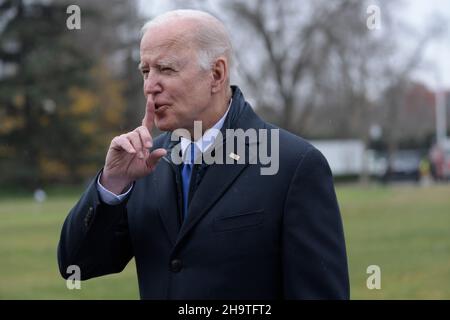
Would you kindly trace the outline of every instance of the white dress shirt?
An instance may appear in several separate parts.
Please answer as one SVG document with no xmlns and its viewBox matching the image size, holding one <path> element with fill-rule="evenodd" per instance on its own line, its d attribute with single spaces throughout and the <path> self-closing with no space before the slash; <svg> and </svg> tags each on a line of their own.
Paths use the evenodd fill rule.
<svg viewBox="0 0 450 320">
<path fill-rule="evenodd" d="M 226 111 L 222 117 L 214 125 L 214 126 L 206 131 L 201 138 L 195 141 L 196 149 L 203 153 L 214 143 L 218 133 L 222 127 L 231 105 L 233 99 L 230 99 L 229 105 Z M 111 205 L 115 205 L 121 203 L 127 196 L 131 191 L 134 185 L 134 182 L 132 185 L 126 192 L 118 195 L 115 194 L 106 189 L 100 182 L 101 174 L 100 174 L 97 180 L 97 189 L 99 193 L 100 199 L 107 204 Z M 187 149 L 192 141 L 181 136 L 181 146 L 182 158 L 185 159 L 185 154 Z"/>
</svg>

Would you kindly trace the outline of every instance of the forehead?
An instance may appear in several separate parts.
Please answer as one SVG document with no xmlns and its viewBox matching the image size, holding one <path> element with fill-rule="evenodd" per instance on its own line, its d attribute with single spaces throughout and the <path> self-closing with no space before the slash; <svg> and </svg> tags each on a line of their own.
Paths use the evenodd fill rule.
<svg viewBox="0 0 450 320">
<path fill-rule="evenodd" d="M 174 31 L 169 28 L 156 27 L 152 27 L 145 33 L 141 41 L 140 48 L 141 61 L 145 62 L 149 62 L 153 60 L 164 58 L 167 59 L 176 60 L 186 56 L 192 54 L 192 43 L 189 41 L 178 32 Z"/>
</svg>

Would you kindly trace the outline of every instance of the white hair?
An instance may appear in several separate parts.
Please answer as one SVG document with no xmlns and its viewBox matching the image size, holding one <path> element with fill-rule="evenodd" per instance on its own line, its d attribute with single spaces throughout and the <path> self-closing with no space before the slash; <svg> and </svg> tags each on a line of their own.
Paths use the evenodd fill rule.
<svg viewBox="0 0 450 320">
<path fill-rule="evenodd" d="M 208 13 L 202 11 L 185 9 L 179 10 L 170 11 L 158 16 L 151 20 L 145 23 L 141 30 L 142 37 L 146 31 L 151 27 L 163 24 L 169 21 L 186 18 L 195 22 L 196 31 L 192 35 L 193 39 L 197 45 L 198 62 L 200 67 L 204 70 L 210 70 L 215 59 L 222 55 L 226 57 L 230 70 L 233 62 L 232 59 L 233 51 L 229 34 L 224 24 L 219 19 Z"/>
</svg>

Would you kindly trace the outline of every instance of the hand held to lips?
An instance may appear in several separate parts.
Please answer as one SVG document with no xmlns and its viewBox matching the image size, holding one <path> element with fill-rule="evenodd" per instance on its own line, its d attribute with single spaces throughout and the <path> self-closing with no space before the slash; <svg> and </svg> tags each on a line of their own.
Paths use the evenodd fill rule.
<svg viewBox="0 0 450 320">
<path fill-rule="evenodd" d="M 129 186 L 135 180 L 151 173 L 155 168 L 157 163 L 166 153 L 165 149 L 156 149 L 150 152 L 149 150 L 153 145 L 152 137 L 150 133 L 153 127 L 155 108 L 154 103 L 149 96 L 146 107 L 146 112 L 141 125 L 132 131 L 113 138 L 108 150 L 103 171 L 100 182 L 106 189 L 116 194 L 123 193 Z"/>
</svg>

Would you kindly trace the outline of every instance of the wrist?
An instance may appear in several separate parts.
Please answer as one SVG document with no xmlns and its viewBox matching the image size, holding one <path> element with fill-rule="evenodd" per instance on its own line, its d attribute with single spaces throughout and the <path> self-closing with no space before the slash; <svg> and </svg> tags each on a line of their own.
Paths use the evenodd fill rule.
<svg viewBox="0 0 450 320">
<path fill-rule="evenodd" d="M 116 195 L 119 195 L 123 193 L 128 189 L 132 182 L 128 180 L 124 179 L 116 178 L 110 176 L 104 171 L 103 171 L 100 177 L 100 184 L 106 189 Z"/>
</svg>

